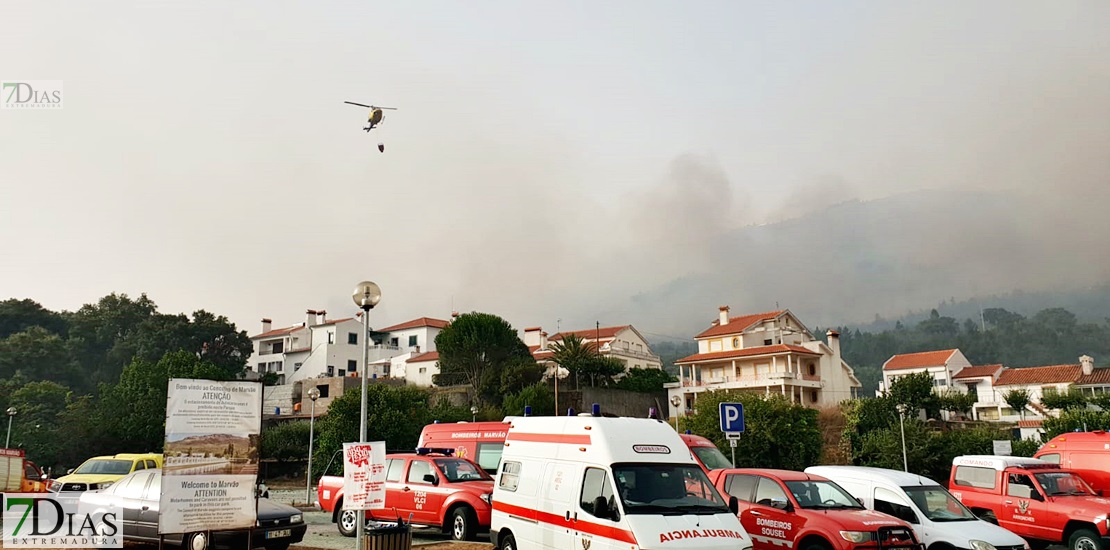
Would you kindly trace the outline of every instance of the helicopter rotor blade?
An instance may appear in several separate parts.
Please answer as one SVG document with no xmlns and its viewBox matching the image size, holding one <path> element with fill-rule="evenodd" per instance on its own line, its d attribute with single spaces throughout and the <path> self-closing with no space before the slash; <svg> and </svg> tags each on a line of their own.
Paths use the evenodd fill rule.
<svg viewBox="0 0 1110 550">
<path fill-rule="evenodd" d="M 386 110 L 397 110 L 397 108 L 389 107 L 374 107 L 374 108 Z"/>
<path fill-rule="evenodd" d="M 367 108 L 374 108 L 374 107 L 370 105 L 366 105 L 358 103 L 348 101 L 344 101 L 344 103 L 362 107 Z"/>
</svg>

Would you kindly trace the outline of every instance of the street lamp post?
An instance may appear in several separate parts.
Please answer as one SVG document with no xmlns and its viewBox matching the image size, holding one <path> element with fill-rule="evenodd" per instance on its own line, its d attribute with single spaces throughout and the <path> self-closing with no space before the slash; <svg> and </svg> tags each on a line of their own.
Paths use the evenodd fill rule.
<svg viewBox="0 0 1110 550">
<path fill-rule="evenodd" d="M 673 395 L 670 400 L 671 404 L 675 407 L 675 427 L 677 433 L 679 430 L 679 408 L 681 404 L 682 400 L 678 395 Z"/>
<path fill-rule="evenodd" d="M 7 433 L 5 444 L 5 448 L 9 447 L 10 441 L 10 437 L 13 417 L 18 413 L 15 407 L 9 407 L 6 411 L 9 418 Z"/>
<path fill-rule="evenodd" d="M 310 437 L 308 453 L 308 463 L 306 477 L 306 504 L 311 504 L 311 485 L 312 461 L 314 433 L 314 408 L 316 400 L 320 397 L 320 391 L 314 387 L 307 392 L 307 396 L 311 401 L 310 424 Z"/>
<path fill-rule="evenodd" d="M 363 310 L 363 365 L 361 371 L 360 433 L 360 443 L 365 443 L 367 439 L 367 388 L 368 380 L 367 371 L 369 367 L 369 313 L 381 300 L 381 291 L 378 285 L 370 281 L 362 281 L 356 285 L 352 295 L 353 301 Z M 365 526 L 364 513 L 359 511 L 360 518 L 356 522 L 356 548 L 363 548 L 365 535 Z"/>
<path fill-rule="evenodd" d="M 908 461 L 906 449 L 904 426 L 904 418 L 907 410 L 907 406 L 903 404 L 900 404 L 896 407 L 898 411 L 900 420 L 901 441 L 904 467 L 904 471 L 908 472 Z"/>
</svg>

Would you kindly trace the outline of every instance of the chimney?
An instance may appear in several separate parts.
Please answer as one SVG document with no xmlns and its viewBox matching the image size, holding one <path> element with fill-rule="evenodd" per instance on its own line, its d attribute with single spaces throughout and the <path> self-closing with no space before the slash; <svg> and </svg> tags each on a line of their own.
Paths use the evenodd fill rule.
<svg viewBox="0 0 1110 550">
<path fill-rule="evenodd" d="M 268 318 L 264 318 L 261 320 L 262 326 L 262 332 L 264 333 L 270 331 L 272 326 L 272 320 Z"/>
<path fill-rule="evenodd" d="M 729 324 L 729 315 L 730 307 L 726 305 L 727 306 L 719 306 L 719 325 L 722 326 Z"/>
<path fill-rule="evenodd" d="M 1093 363 L 1093 357 L 1086 355 L 1084 355 L 1079 358 L 1083 375 L 1092 375 L 1094 366 Z"/>
<path fill-rule="evenodd" d="M 541 330 L 540 335 L 540 340 L 539 349 L 547 349 L 548 345 L 548 333 Z"/>
<path fill-rule="evenodd" d="M 826 334 L 828 339 L 828 346 L 832 351 L 834 363 L 834 367 L 839 367 L 841 360 L 841 352 L 839 338 L 839 334 L 836 330 L 829 329 Z"/>
<path fill-rule="evenodd" d="M 320 310 L 316 312 L 316 324 L 323 324 L 327 322 L 326 315 L 326 310 Z"/>
<path fill-rule="evenodd" d="M 541 327 L 529 327 L 524 329 L 523 341 L 526 346 L 538 346 L 543 347 L 540 340 Z"/>
<path fill-rule="evenodd" d="M 306 317 L 305 326 L 308 327 L 314 326 L 316 323 L 316 319 L 317 311 L 309 309 L 306 312 Z"/>
</svg>

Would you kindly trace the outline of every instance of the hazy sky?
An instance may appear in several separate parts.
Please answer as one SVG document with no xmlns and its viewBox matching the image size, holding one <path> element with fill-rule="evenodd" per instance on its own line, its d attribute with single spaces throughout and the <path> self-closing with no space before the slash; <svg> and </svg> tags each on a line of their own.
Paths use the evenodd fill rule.
<svg viewBox="0 0 1110 550">
<path fill-rule="evenodd" d="M 499 314 L 517 326 L 574 329 L 629 322 L 650 333 L 689 337 L 728 303 L 736 314 L 789 306 L 811 325 L 854 321 L 979 292 L 1108 281 L 1110 149 L 1110 1 L 1083 2 L 280 2 L 6 2 L 0 12 L 0 80 L 63 79 L 64 110 L 0 113 L 0 297 L 32 298 L 53 309 L 74 309 L 110 292 L 147 293 L 166 313 L 205 309 L 226 315 L 253 334 L 263 316 L 282 326 L 301 321 L 306 308 L 326 308 L 332 317 L 354 313 L 348 293 L 362 278 L 377 281 L 385 297 L 371 318 L 374 326 L 474 309 Z M 848 251 L 856 260 L 828 269 L 838 253 L 790 268 L 822 276 L 820 293 L 804 277 L 769 296 L 731 274 L 761 266 L 760 281 L 774 279 L 781 253 L 802 259 L 824 243 L 822 232 L 751 246 L 752 226 L 806 217 L 843 200 L 883 200 L 923 190 L 976 191 L 1017 197 L 1031 209 L 994 213 L 1013 224 L 1005 248 L 968 245 L 957 231 L 903 246 L 896 236 L 878 245 L 884 262 L 903 270 L 928 267 L 894 285 L 871 285 L 867 243 Z M 343 100 L 399 107 L 369 136 L 360 130 L 367 114 Z M 1093 227 L 1072 219 L 1077 215 L 1098 217 Z M 1038 263 L 1026 274 L 1018 260 Z"/>
</svg>

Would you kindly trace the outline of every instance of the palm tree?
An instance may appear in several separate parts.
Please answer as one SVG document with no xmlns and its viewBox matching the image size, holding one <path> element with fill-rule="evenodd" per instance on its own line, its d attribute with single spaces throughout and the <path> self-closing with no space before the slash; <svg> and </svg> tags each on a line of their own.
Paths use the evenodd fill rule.
<svg viewBox="0 0 1110 550">
<path fill-rule="evenodd" d="M 568 334 L 559 341 L 549 346 L 553 354 L 552 360 L 573 375 L 577 382 L 579 373 L 588 368 L 591 363 L 597 360 L 597 353 L 593 347 L 584 342 L 582 338 L 574 334 Z"/>
</svg>

